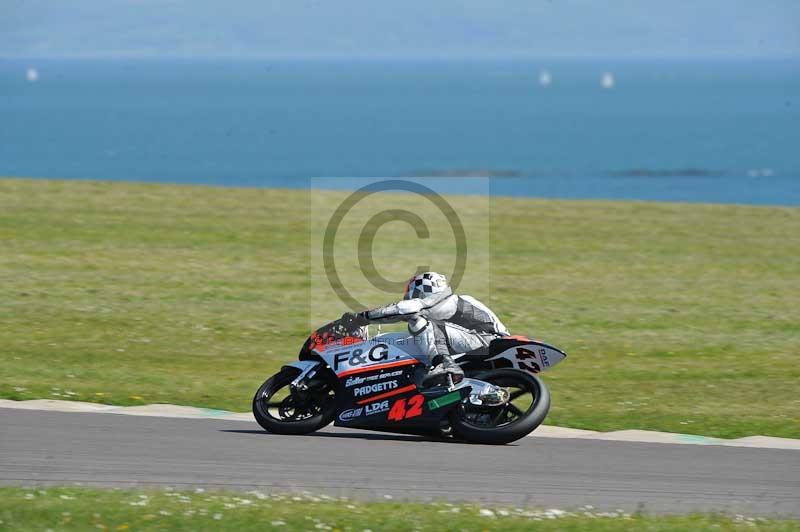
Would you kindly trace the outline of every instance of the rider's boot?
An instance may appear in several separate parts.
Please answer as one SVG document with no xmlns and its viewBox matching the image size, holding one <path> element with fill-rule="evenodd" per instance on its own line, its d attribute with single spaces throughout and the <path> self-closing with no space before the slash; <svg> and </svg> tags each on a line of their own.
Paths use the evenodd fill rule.
<svg viewBox="0 0 800 532">
<path fill-rule="evenodd" d="M 442 355 L 441 357 L 437 356 L 434 360 L 434 363 L 424 377 L 422 383 L 424 387 L 443 385 L 449 385 L 447 377 L 449 374 L 453 384 L 457 384 L 463 380 L 464 376 L 464 372 L 449 355 Z M 442 358 L 440 362 L 436 363 L 438 358 Z"/>
</svg>

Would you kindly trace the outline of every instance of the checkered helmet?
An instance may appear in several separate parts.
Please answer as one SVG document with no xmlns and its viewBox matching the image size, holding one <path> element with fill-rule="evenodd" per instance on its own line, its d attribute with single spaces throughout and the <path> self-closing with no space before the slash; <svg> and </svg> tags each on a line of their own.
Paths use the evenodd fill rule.
<svg viewBox="0 0 800 532">
<path fill-rule="evenodd" d="M 424 272 L 411 278 L 406 286 L 404 294 L 404 300 L 419 298 L 423 299 L 449 291 L 449 284 L 445 276 L 435 272 Z"/>
</svg>

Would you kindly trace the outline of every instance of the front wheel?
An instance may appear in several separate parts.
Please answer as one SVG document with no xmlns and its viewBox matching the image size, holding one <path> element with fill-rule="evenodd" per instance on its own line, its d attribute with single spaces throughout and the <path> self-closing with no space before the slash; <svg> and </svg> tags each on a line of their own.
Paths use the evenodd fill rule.
<svg viewBox="0 0 800 532">
<path fill-rule="evenodd" d="M 517 370 L 499 369 L 476 375 L 476 379 L 507 389 L 510 393 L 510 398 L 507 404 L 500 406 L 488 406 L 474 405 L 467 400 L 454 409 L 450 419 L 454 435 L 469 442 L 488 444 L 504 444 L 512 442 L 527 435 L 534 430 L 544 421 L 550 406 L 550 396 L 546 386 L 538 377 Z"/>
<path fill-rule="evenodd" d="M 314 379 L 307 391 L 291 390 L 290 383 L 301 373 L 298 368 L 286 367 L 263 383 L 254 396 L 252 408 L 254 416 L 259 425 L 269 432 L 277 434 L 307 434 L 323 428 L 332 422 L 335 416 L 335 391 L 333 385 L 326 379 Z"/>
</svg>

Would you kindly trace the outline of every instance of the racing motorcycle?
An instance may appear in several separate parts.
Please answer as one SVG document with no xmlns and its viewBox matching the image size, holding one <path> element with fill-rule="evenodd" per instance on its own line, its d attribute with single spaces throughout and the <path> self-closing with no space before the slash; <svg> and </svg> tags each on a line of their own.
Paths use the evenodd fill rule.
<svg viewBox="0 0 800 532">
<path fill-rule="evenodd" d="M 550 345 L 522 336 L 507 336 L 494 339 L 487 348 L 457 356 L 456 360 L 466 376 L 457 382 L 448 374 L 445 382 L 422 386 L 427 370 L 422 353 L 413 336 L 405 333 L 391 332 L 369 337 L 369 326 L 348 329 L 339 319 L 313 332 L 301 348 L 298 361 L 284 365 L 280 371 L 261 385 L 253 398 L 253 413 L 258 423 L 269 432 L 279 434 L 308 434 L 333 423 L 337 426 L 439 437 L 452 437 L 469 442 L 487 444 L 505 444 L 526 436 L 542 423 L 549 410 L 550 396 L 547 388 L 537 374 L 565 359 L 566 353 Z"/>
</svg>

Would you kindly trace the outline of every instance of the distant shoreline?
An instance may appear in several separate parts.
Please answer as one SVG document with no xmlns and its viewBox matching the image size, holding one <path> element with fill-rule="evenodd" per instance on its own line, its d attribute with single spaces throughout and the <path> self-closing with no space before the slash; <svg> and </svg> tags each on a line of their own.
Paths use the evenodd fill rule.
<svg viewBox="0 0 800 532">
<path fill-rule="evenodd" d="M 794 199 L 794 203 L 786 202 L 782 203 L 705 201 L 701 199 L 689 200 L 640 197 L 566 196 L 527 194 L 514 194 L 513 185 L 515 181 L 530 179 L 535 180 L 540 178 L 465 176 L 467 177 L 443 176 L 426 178 L 397 177 L 375 178 L 333 178 L 272 179 L 260 184 L 252 184 L 209 182 L 174 182 L 162 180 L 134 180 L 83 178 L 63 178 L 6 176 L 0 175 L 0 180 L 23 180 L 40 181 L 67 184 L 71 182 L 81 183 L 141 185 L 236 189 L 250 189 L 294 191 L 299 190 L 352 191 L 365 184 L 385 179 L 408 179 L 430 185 L 433 181 L 447 185 L 449 180 L 453 186 L 435 186 L 437 193 L 455 196 L 484 196 L 483 187 L 479 186 L 470 191 L 459 185 L 473 181 L 480 185 L 482 181 L 487 181 L 491 184 L 489 195 L 494 198 L 505 198 L 541 200 L 581 201 L 602 202 L 640 202 L 674 204 L 735 206 L 789 208 L 800 208 L 800 198 Z M 319 186 L 327 180 L 334 182 L 329 186 Z"/>
</svg>

